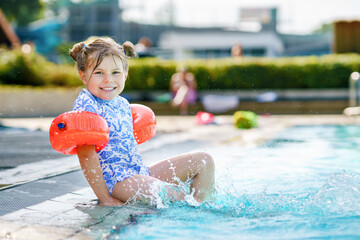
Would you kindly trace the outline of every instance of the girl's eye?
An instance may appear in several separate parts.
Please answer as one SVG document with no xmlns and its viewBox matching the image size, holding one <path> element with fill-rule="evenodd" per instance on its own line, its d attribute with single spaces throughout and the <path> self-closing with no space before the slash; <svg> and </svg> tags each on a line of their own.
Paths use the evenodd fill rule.
<svg viewBox="0 0 360 240">
<path fill-rule="evenodd" d="M 114 71 L 113 74 L 120 74 L 122 72 L 118 71 Z"/>
<path fill-rule="evenodd" d="M 103 73 L 99 71 L 98 71 L 94 73 L 100 75 Z"/>
</svg>

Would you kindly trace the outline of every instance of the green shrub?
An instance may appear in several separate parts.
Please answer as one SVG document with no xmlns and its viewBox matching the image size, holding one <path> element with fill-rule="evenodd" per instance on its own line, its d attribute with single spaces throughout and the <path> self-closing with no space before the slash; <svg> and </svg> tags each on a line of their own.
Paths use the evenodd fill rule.
<svg viewBox="0 0 360 240">
<path fill-rule="evenodd" d="M 69 87 L 74 87 L 81 86 L 83 85 L 74 66 L 74 64 L 58 64 L 58 65 L 51 63 L 52 64 L 49 63 L 46 70 L 48 79 L 49 81 L 48 83 L 52 85 L 58 86 Z"/>
<path fill-rule="evenodd" d="M 240 60 L 231 58 L 181 61 L 165 60 L 152 58 L 138 59 L 131 59 L 130 64 L 129 75 L 126 85 L 126 90 L 168 90 L 171 77 L 179 66 L 187 66 L 190 72 L 194 74 L 198 82 L 198 90 L 241 89 L 296 89 L 347 88 L 349 76 L 353 71 L 360 71 L 360 54 L 349 54 L 337 55 L 333 54 L 319 57 L 314 56 L 306 57 L 266 58 L 257 58 L 245 57 Z M 19 50 L 0 50 L 0 84 L 11 84 L 41 86 L 82 86 L 73 63 L 55 64 L 48 61 L 41 56 L 34 53 L 24 54 Z"/>
<path fill-rule="evenodd" d="M 199 83 L 199 88 L 206 89 L 283 89 L 296 88 L 300 89 L 313 88 L 347 88 L 349 76 L 353 71 L 359 71 L 360 67 L 360 55 L 354 54 L 346 55 L 330 55 L 319 57 L 312 56 L 308 57 L 276 58 L 245 58 L 241 61 L 233 59 L 216 59 L 205 61 L 188 61 L 187 63 L 197 79 Z"/>
<path fill-rule="evenodd" d="M 31 55 L 27 56 L 23 54 L 18 50 L 16 51 L 1 51 L 0 58 L 0 80 L 2 84 L 12 84 L 37 85 L 41 85 L 43 84 L 36 74 L 31 66 L 31 62 L 39 60 L 35 58 Z"/>
<path fill-rule="evenodd" d="M 162 90 L 169 90 L 169 84 L 172 74 L 176 72 L 176 63 L 172 61 L 166 61 L 157 59 L 149 58 L 143 59 L 135 59 L 130 61 L 130 65 L 129 70 L 128 79 L 126 83 L 126 89 L 147 90 L 151 89 Z"/>
<path fill-rule="evenodd" d="M 73 64 L 64 64 L 58 65 L 48 61 L 43 57 L 33 52 L 26 54 L 23 53 L 19 50 L 6 50 L 0 49 L 0 84 L 13 85 L 49 86 L 78 86 L 82 84 L 78 77 L 77 73 Z"/>
</svg>

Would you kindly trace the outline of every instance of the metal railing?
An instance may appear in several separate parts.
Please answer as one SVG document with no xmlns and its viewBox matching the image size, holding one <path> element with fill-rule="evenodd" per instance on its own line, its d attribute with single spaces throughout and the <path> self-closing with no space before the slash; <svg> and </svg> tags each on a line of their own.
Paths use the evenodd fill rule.
<svg viewBox="0 0 360 240">
<path fill-rule="evenodd" d="M 348 107 L 342 112 L 346 115 L 350 115 L 348 116 L 355 115 L 359 115 L 360 113 L 360 105 L 359 107 L 360 99 L 360 85 L 359 87 L 360 81 L 360 73 L 358 72 L 354 72 L 350 74 L 349 81 L 349 107 Z"/>
<path fill-rule="evenodd" d="M 352 72 L 349 79 L 349 107 L 354 107 L 358 106 L 358 103 L 360 100 L 358 95 L 360 95 L 359 92 L 359 80 L 360 76 L 359 72 Z"/>
</svg>

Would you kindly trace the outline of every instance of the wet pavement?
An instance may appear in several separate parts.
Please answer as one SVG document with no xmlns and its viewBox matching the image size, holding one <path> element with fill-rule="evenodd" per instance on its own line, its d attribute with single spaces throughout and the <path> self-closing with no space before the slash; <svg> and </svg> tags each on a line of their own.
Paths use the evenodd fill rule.
<svg viewBox="0 0 360 240">
<path fill-rule="evenodd" d="M 63 174 L 48 178 L 33 181 L 10 188 L 1 191 L 0 199 L 1 205 L 0 212 L 0 216 L 20 210 L 45 201 L 68 193 L 74 191 L 80 190 L 87 187 L 88 185 L 85 178 L 80 170 L 75 171 Z"/>
<path fill-rule="evenodd" d="M 30 130 L 22 128 L 11 128 L 1 129 L 0 127 L 0 170 L 13 168 L 19 165 L 43 160 L 62 158 L 64 155 L 53 150 L 50 145 L 48 133 L 43 131 L 37 130 Z"/>
<path fill-rule="evenodd" d="M 0 119 L 1 124 L 8 127 L 24 128 L 12 132 L 7 130 L 1 131 L 0 140 L 0 162 L 1 166 L 0 177 L 0 238 L 13 239 L 94 239 L 89 229 L 105 219 L 104 214 L 112 208 L 96 207 L 96 197 L 88 186 L 80 170 L 76 157 L 59 154 L 52 150 L 48 138 L 47 130 L 52 119 L 41 119 L 34 118 L 30 119 Z M 249 130 L 239 130 L 233 126 L 231 116 L 216 116 L 216 124 L 201 126 L 196 125 L 193 117 L 161 116 L 157 118 L 158 134 L 150 141 L 139 146 L 146 164 L 150 164 L 176 154 L 200 149 L 205 151 L 213 146 L 220 145 L 235 145 L 240 148 L 253 147 L 276 136 L 279 132 L 288 127 L 296 125 L 323 124 L 360 124 L 360 116 L 347 117 L 342 115 L 293 115 L 289 116 L 259 116 L 259 127 Z M 129 213 L 124 213 L 124 222 L 126 220 Z"/>
</svg>

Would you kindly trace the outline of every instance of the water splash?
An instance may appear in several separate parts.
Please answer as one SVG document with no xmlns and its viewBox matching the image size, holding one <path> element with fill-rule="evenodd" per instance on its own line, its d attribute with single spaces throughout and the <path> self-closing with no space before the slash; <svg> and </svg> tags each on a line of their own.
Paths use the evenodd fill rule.
<svg viewBox="0 0 360 240">
<path fill-rule="evenodd" d="M 255 194 L 239 193 L 230 185 L 219 188 L 215 195 L 216 201 L 205 203 L 200 207 L 236 217 L 263 217 L 286 214 L 297 215 L 322 216 L 355 216 L 360 215 L 360 175 L 356 173 L 347 171 L 343 171 L 332 174 L 325 182 L 321 188 L 311 192 L 299 192 L 295 194 L 283 193 L 268 193 L 265 191 Z"/>
<path fill-rule="evenodd" d="M 171 236 L 175 238 L 197 237 L 201 238 L 205 236 L 222 237 L 232 231 L 233 237 L 240 232 L 244 238 L 266 239 L 272 236 L 281 239 L 298 238 L 301 234 L 302 238 L 314 238 L 337 235 L 354 237 L 359 226 L 360 214 L 360 174 L 348 171 L 341 171 L 330 175 L 324 182 L 322 186 L 312 191 L 293 193 L 268 193 L 264 191 L 257 193 L 240 193 L 233 186 L 233 182 L 222 181 L 218 183 L 214 201 L 205 202 L 199 206 L 195 206 L 185 201 L 179 202 L 165 201 L 161 204 L 151 208 L 147 205 L 133 204 L 122 208 L 116 209 L 112 215 L 107 217 L 107 222 L 112 224 L 124 216 L 124 212 L 131 213 L 125 222 L 118 225 L 112 225 L 103 239 L 119 239 L 125 237 L 155 239 Z M 161 200 L 170 200 L 165 192 Z"/>
<path fill-rule="evenodd" d="M 355 216 L 360 215 L 360 174 L 347 171 L 342 171 L 331 174 L 322 186 L 314 191 L 291 193 L 268 193 L 264 191 L 257 193 L 242 193 L 238 192 L 231 181 L 222 181 L 218 184 L 217 189 L 214 195 L 214 200 L 198 204 L 188 199 L 193 199 L 192 193 L 189 190 L 189 182 L 181 184 L 179 188 L 171 187 L 175 191 L 179 191 L 186 192 L 187 196 L 184 201 L 174 201 L 173 197 L 169 195 L 168 189 L 163 186 L 158 186 L 152 190 L 157 192 L 156 196 L 150 201 L 150 205 L 156 209 L 179 208 L 187 207 L 213 211 L 213 213 L 236 217 L 242 217 L 255 218 L 287 214 L 295 215 L 328 216 Z"/>
<path fill-rule="evenodd" d="M 316 212 L 320 214 L 329 215 L 335 214 L 340 215 L 351 216 L 360 215 L 360 175 L 356 173 L 347 171 L 343 171 L 332 174 L 325 182 L 321 189 L 310 197 L 308 207 L 309 207 L 308 212 Z"/>
</svg>

